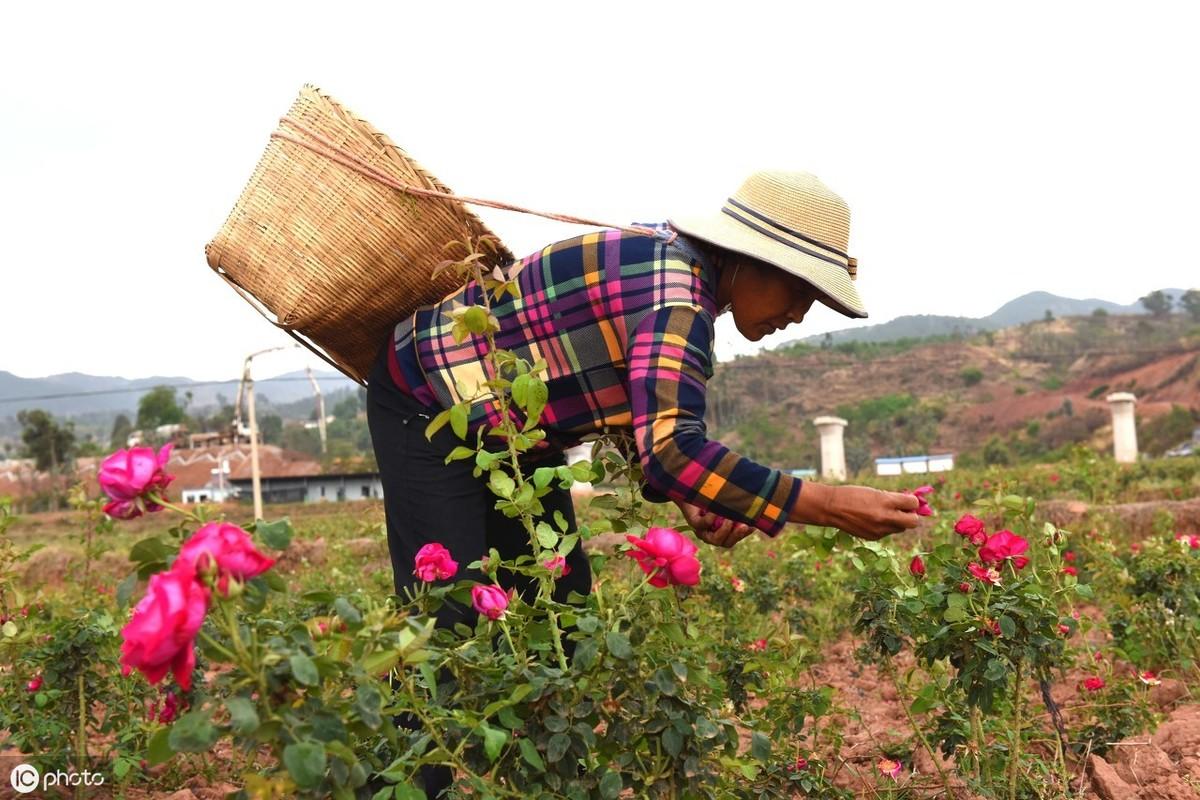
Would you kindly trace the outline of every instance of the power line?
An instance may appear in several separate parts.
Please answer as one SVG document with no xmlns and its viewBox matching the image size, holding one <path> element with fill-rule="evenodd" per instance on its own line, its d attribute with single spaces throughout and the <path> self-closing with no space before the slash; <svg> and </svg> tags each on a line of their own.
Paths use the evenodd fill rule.
<svg viewBox="0 0 1200 800">
<path fill-rule="evenodd" d="M 237 379 L 171 384 L 155 384 L 151 386 L 147 386 L 65 393 L 9 398 L 0 398 L 0 404 L 37 401 L 137 392 L 147 392 L 157 388 L 166 388 L 185 389 L 200 386 L 235 384 L 240 382 L 241 378 Z M 309 382 L 308 376 L 303 377 L 281 377 L 255 380 L 259 384 L 277 382 L 300 381 Z M 341 380 L 349 380 L 336 378 L 317 378 L 318 381 Z"/>
</svg>

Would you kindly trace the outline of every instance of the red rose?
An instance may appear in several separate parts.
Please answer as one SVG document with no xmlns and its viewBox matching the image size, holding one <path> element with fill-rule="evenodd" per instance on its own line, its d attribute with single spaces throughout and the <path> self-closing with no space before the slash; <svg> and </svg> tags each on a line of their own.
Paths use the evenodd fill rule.
<svg viewBox="0 0 1200 800">
<path fill-rule="evenodd" d="M 910 492 L 918 499 L 919 503 L 918 507 L 915 512 L 918 516 L 930 516 L 934 513 L 927 500 L 927 495 L 934 493 L 934 488 L 928 485 L 924 485 Z"/>
<path fill-rule="evenodd" d="M 956 533 L 965 537 L 976 547 L 983 545 L 987 539 L 984 522 L 971 514 L 964 514 L 956 523 L 954 529 Z"/>
<path fill-rule="evenodd" d="M 153 512 L 161 510 L 162 506 L 149 499 L 147 495 L 164 489 L 175 477 L 162 471 L 170 457 L 171 444 L 163 446 L 156 455 L 151 447 L 135 447 L 128 450 L 118 450 L 103 460 L 97 478 L 101 488 L 112 500 L 104 506 L 104 512 L 110 516 L 119 519 L 130 519 L 140 516 L 144 511 Z"/>
<path fill-rule="evenodd" d="M 35 693 L 41 689 L 45 681 L 40 673 L 31 680 L 26 684 L 26 690 L 31 693 Z"/>
<path fill-rule="evenodd" d="M 997 563 L 1007 559 L 1011 560 L 1015 569 L 1020 569 L 1027 565 L 1030 560 L 1022 554 L 1029 548 L 1027 540 L 1007 530 L 1002 530 L 989 537 L 979 552 L 980 559 L 986 564 Z"/>
<path fill-rule="evenodd" d="M 652 576 L 649 582 L 656 587 L 662 588 L 671 585 L 696 585 L 699 581 L 700 563 L 695 557 L 698 547 L 689 539 L 671 528 L 650 528 L 643 539 L 629 534 L 626 539 L 637 548 L 627 553 L 639 563 L 644 573 Z"/>
<path fill-rule="evenodd" d="M 274 564 L 274 560 L 264 555 L 256 549 L 249 535 L 235 524 L 213 522 L 202 526 L 185 542 L 175 563 L 180 570 L 189 569 L 194 573 L 205 574 L 211 571 L 216 571 L 218 587 L 223 595 L 228 596 L 228 582 L 230 578 L 244 582 L 264 572 Z"/>
<path fill-rule="evenodd" d="M 195 664 L 194 640 L 200 629 L 209 605 L 209 592 L 190 569 L 174 569 L 152 575 L 145 595 L 137 605 L 130 620 L 120 632 L 123 639 L 121 660 L 123 675 L 136 668 L 152 683 L 157 683 L 172 670 L 177 683 L 186 690 L 191 686 L 191 674 Z"/>
<path fill-rule="evenodd" d="M 926 568 L 923 561 L 919 555 L 915 555 L 910 562 L 909 569 L 910 573 L 915 577 L 922 578 L 926 575 Z"/>
<path fill-rule="evenodd" d="M 1073 566 L 1067 565 L 1062 568 L 1062 573 L 1067 575 L 1074 576 L 1078 577 L 1078 569 Z"/>
<path fill-rule="evenodd" d="M 545 561 L 543 565 L 554 575 L 556 579 L 568 576 L 572 571 L 564 556 L 557 555 L 552 558 Z"/>
<path fill-rule="evenodd" d="M 414 574 L 424 582 L 430 582 L 452 578 L 458 570 L 458 563 L 452 559 L 450 552 L 440 543 L 433 542 L 426 544 L 419 549 L 415 557 L 415 565 Z"/>
<path fill-rule="evenodd" d="M 970 562 L 967 568 L 970 573 L 979 580 L 988 582 L 996 586 L 1000 586 L 1000 575 L 996 569 L 982 566 L 975 562 Z"/>
<path fill-rule="evenodd" d="M 1073 551 L 1068 550 L 1063 553 L 1063 560 L 1069 563 L 1075 562 L 1077 557 Z"/>
<path fill-rule="evenodd" d="M 474 610 L 491 620 L 497 620 L 503 618 L 510 601 L 510 595 L 498 586 L 492 585 L 473 585 L 471 592 Z"/>
<path fill-rule="evenodd" d="M 1082 686 L 1087 692 L 1094 693 L 1099 691 L 1106 686 L 1104 679 L 1098 676 L 1094 676 L 1088 678 L 1083 681 Z"/>
</svg>

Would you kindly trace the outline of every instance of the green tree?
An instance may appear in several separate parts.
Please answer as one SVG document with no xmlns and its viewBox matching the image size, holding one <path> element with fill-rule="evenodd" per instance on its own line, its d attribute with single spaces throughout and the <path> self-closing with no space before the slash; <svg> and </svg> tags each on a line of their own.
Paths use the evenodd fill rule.
<svg viewBox="0 0 1200 800">
<path fill-rule="evenodd" d="M 58 424 L 50 414 L 41 409 L 21 410 L 16 417 L 22 428 L 21 439 L 24 446 L 25 456 L 33 459 L 37 470 L 57 472 L 71 460 L 74 454 L 76 442 L 73 423 Z"/>
<path fill-rule="evenodd" d="M 268 414 L 258 420 L 258 427 L 264 444 L 268 444 L 277 445 L 282 443 L 283 439 L 283 421 L 280 416 L 273 414 Z"/>
<path fill-rule="evenodd" d="M 1157 290 L 1139 299 L 1142 306 L 1156 318 L 1164 317 L 1170 314 L 1172 307 L 1172 297 L 1159 290 Z"/>
<path fill-rule="evenodd" d="M 110 438 L 110 446 L 113 450 L 125 448 L 128 437 L 133 429 L 132 424 L 127 415 L 121 413 L 115 418 Z"/>
<path fill-rule="evenodd" d="M 1181 296 L 1179 301 L 1181 306 L 1193 321 L 1200 322 L 1200 289 L 1190 289 Z"/>
<path fill-rule="evenodd" d="M 184 412 L 176 400 L 176 389 L 165 386 L 157 386 L 142 396 L 138 404 L 137 426 L 146 433 L 159 426 L 180 423 L 184 420 Z"/>
</svg>

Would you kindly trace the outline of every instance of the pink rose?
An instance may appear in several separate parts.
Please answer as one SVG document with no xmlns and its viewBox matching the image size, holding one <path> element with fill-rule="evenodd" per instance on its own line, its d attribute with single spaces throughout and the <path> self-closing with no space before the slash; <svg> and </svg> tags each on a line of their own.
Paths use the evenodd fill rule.
<svg viewBox="0 0 1200 800">
<path fill-rule="evenodd" d="M 1029 563 L 1029 559 L 1022 554 L 1028 549 L 1028 541 L 1008 530 L 1002 530 L 989 537 L 984 545 L 980 549 L 979 554 L 980 558 L 985 564 L 998 563 L 1006 559 L 1010 559 L 1017 570 L 1021 569 Z"/>
<path fill-rule="evenodd" d="M 902 763 L 886 758 L 879 761 L 877 767 L 881 774 L 894 780 L 898 778 L 902 771 Z"/>
<path fill-rule="evenodd" d="M 263 573 L 275 563 L 274 559 L 267 557 L 256 549 L 249 535 L 235 524 L 213 522 L 200 527 L 184 544 L 175 563 L 181 569 L 191 570 L 195 574 L 203 574 L 215 569 L 218 585 L 223 595 L 228 595 L 228 582 L 230 578 L 243 582 Z"/>
<path fill-rule="evenodd" d="M 768 644 L 767 640 L 764 638 L 760 638 L 747 646 L 747 649 L 756 652 L 761 652 L 766 651 Z"/>
<path fill-rule="evenodd" d="M 173 569 L 152 575 L 145 595 L 135 608 L 132 617 L 122 630 L 122 672 L 127 675 L 135 667 L 152 683 L 157 683 L 172 670 L 177 683 L 185 690 L 190 688 L 192 671 L 195 665 L 194 641 L 202 625 L 208 609 L 210 596 L 207 588 L 197 580 L 187 566 L 181 569 Z"/>
<path fill-rule="evenodd" d="M 927 500 L 927 495 L 934 493 L 934 487 L 928 485 L 924 485 L 910 492 L 918 499 L 919 505 L 915 512 L 918 516 L 930 516 L 934 513 Z"/>
<path fill-rule="evenodd" d="M 645 574 L 652 575 L 649 582 L 656 587 L 662 588 L 671 585 L 696 585 L 699 581 L 700 563 L 695 557 L 698 548 L 690 539 L 671 528 L 650 528 L 643 538 L 627 534 L 626 539 L 637 548 L 627 553 L 637 561 Z"/>
<path fill-rule="evenodd" d="M 414 574 L 424 582 L 432 582 L 436 580 L 445 580 L 451 578 L 457 573 L 459 564 L 452 559 L 450 552 L 442 544 L 434 542 L 422 546 L 416 554 Z"/>
<path fill-rule="evenodd" d="M 965 537 L 976 547 L 981 546 L 987 541 L 986 532 L 984 522 L 971 514 L 964 514 L 956 523 L 954 529 L 956 533 Z"/>
<path fill-rule="evenodd" d="M 44 680 L 41 674 L 38 674 L 26 684 L 26 690 L 31 693 L 34 693 L 40 690 L 43 685 Z"/>
<path fill-rule="evenodd" d="M 554 575 L 556 579 L 568 576 L 571 572 L 571 568 L 566 562 L 565 556 L 557 555 L 552 558 L 545 561 L 543 565 Z"/>
<path fill-rule="evenodd" d="M 510 601 L 510 595 L 496 585 L 477 585 L 473 586 L 471 592 L 474 610 L 491 620 L 497 620 L 503 618 Z"/>
<path fill-rule="evenodd" d="M 153 512 L 161 510 L 162 506 L 155 503 L 146 496 L 150 493 L 157 493 L 166 487 L 175 477 L 162 471 L 170 457 L 171 444 L 162 447 L 156 455 L 151 447 L 137 447 L 114 452 L 102 462 L 98 475 L 98 481 L 102 490 L 111 498 L 111 502 L 104 506 L 104 512 L 110 516 L 119 519 L 131 519 L 139 516 L 145 511 Z"/>
</svg>

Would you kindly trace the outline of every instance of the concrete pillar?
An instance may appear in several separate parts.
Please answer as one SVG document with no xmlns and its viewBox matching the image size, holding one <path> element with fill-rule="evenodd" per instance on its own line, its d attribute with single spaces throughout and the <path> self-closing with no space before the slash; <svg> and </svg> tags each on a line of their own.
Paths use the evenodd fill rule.
<svg viewBox="0 0 1200 800">
<path fill-rule="evenodd" d="M 1119 463 L 1136 463 L 1138 456 L 1138 450 L 1134 408 L 1136 401 L 1135 395 L 1128 393 L 1115 393 L 1107 396 L 1106 400 L 1110 405 L 1112 416 L 1114 458 Z"/>
<path fill-rule="evenodd" d="M 820 437 L 821 463 L 821 476 L 838 480 L 846 480 L 846 469 L 843 438 L 844 429 L 848 423 L 845 419 L 829 416 L 822 416 L 813 420 L 813 424 L 817 427 Z"/>
</svg>

